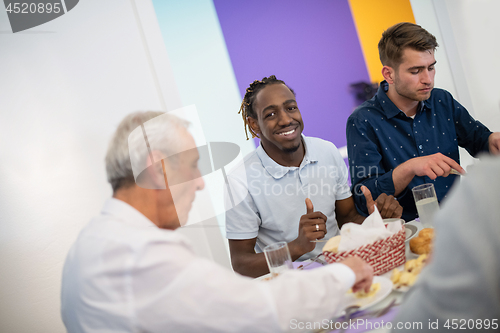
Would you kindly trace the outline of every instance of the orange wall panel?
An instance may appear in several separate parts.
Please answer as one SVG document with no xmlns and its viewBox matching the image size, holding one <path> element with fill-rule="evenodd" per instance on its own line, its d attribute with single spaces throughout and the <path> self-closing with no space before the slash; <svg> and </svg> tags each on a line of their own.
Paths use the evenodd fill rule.
<svg viewBox="0 0 500 333">
<path fill-rule="evenodd" d="M 383 80 L 381 72 L 382 66 L 379 59 L 378 48 L 378 43 L 384 30 L 393 25 L 400 22 L 410 22 L 415 23 L 413 12 L 411 7 L 410 0 L 349 0 L 351 10 L 367 67 L 371 81 L 377 83 Z"/>
</svg>

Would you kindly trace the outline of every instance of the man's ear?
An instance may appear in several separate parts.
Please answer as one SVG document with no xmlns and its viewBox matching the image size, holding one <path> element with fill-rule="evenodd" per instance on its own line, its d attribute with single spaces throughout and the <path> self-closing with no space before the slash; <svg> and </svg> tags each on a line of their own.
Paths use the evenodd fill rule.
<svg viewBox="0 0 500 333">
<path fill-rule="evenodd" d="M 393 84 L 394 82 L 395 75 L 395 71 L 392 67 L 388 66 L 383 66 L 382 70 L 382 74 L 384 78 L 389 84 Z"/>
<path fill-rule="evenodd" d="M 154 164 L 147 168 L 148 175 L 148 179 L 152 186 L 151 188 L 159 189 L 163 189 L 167 186 L 165 178 L 165 171 L 168 175 L 168 170 L 170 166 L 167 158 L 159 151 L 153 150 L 148 157 L 148 161 Z M 153 161 L 151 161 L 151 154 L 153 158 Z M 162 169 L 165 167 L 166 170 Z"/>
<path fill-rule="evenodd" d="M 252 117 L 248 116 L 250 117 L 247 117 L 247 120 L 250 127 L 258 136 L 258 138 L 260 133 L 260 128 L 258 124 L 257 120 Z"/>
</svg>

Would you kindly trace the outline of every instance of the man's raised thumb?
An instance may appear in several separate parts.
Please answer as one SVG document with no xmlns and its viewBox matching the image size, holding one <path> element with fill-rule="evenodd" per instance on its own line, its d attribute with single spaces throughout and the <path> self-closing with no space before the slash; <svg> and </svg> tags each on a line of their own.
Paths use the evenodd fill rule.
<svg viewBox="0 0 500 333">
<path fill-rule="evenodd" d="M 312 202 L 309 198 L 306 198 L 305 201 L 307 210 L 307 214 L 313 213 L 314 209 Z"/>
</svg>

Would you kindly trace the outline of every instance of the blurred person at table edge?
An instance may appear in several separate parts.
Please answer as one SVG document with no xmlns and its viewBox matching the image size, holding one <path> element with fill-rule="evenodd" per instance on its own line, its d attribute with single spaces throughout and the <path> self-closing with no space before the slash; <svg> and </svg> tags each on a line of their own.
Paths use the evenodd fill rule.
<svg viewBox="0 0 500 333">
<path fill-rule="evenodd" d="M 226 236 L 229 240 L 229 245 L 233 269 L 244 275 L 255 277 L 265 274 L 268 270 L 263 250 L 267 245 L 281 241 L 287 241 L 292 259 L 301 261 L 315 257 L 320 254 L 324 243 L 311 241 L 324 238 L 328 239 L 339 234 L 340 227 L 347 222 L 361 223 L 366 218 L 357 212 L 348 183 L 348 173 L 347 168 L 337 148 L 333 143 L 317 138 L 303 135 L 304 124 L 299 110 L 294 91 L 281 80 L 273 75 L 253 82 L 246 91 L 240 110 L 244 121 L 245 131 L 249 130 L 252 136 L 260 139 L 260 146 L 245 157 L 242 163 L 229 172 L 228 179 L 230 190 L 242 199 L 236 206 L 226 209 Z M 375 202 L 383 217 L 400 217 L 403 209 L 391 195 L 380 194 Z M 370 191 L 366 190 L 365 194 L 371 214 L 374 204 Z"/>
<path fill-rule="evenodd" d="M 346 127 L 349 162 L 354 195 L 357 207 L 362 210 L 366 210 L 364 197 L 361 193 L 360 187 L 364 184 L 375 196 L 384 193 L 396 196 L 403 208 L 402 218 L 408 221 L 415 219 L 417 214 L 411 188 L 426 183 L 434 183 L 439 202 L 445 197 L 457 176 L 449 173 L 452 168 L 461 173 L 465 172 L 459 164 L 459 146 L 465 148 L 473 157 L 481 152 L 500 153 L 500 132 L 493 133 L 480 122 L 473 119 L 466 109 L 452 97 L 450 93 L 442 89 L 434 88 L 434 81 L 436 62 L 434 54 L 438 44 L 435 37 L 424 29 L 414 23 L 399 23 L 389 28 L 383 33 L 378 45 L 384 79 L 375 96 L 358 107 L 348 119 Z"/>
<path fill-rule="evenodd" d="M 466 328 L 470 331 L 499 331 L 500 326 L 500 261 L 497 256 L 500 251 L 500 207 L 497 193 L 500 186 L 500 156 L 485 156 L 450 193 L 449 197 L 436 217 L 436 235 L 432 260 L 422 272 L 417 282 L 407 294 L 401 307 L 393 322 L 394 331 L 406 332 L 403 326 L 397 327 L 397 323 L 424 323 L 420 332 L 436 332 Z"/>
<path fill-rule="evenodd" d="M 199 154 L 192 137 L 187 130 L 188 123 L 172 115 L 155 112 L 139 112 L 128 115 L 119 125 L 109 145 L 105 160 L 108 180 L 113 188 L 113 196 L 105 202 L 102 212 L 83 228 L 70 250 L 64 265 L 62 280 L 61 301 L 62 318 L 68 332 L 279 332 L 288 330 L 292 319 L 300 321 L 318 321 L 330 318 L 337 312 L 348 288 L 369 290 L 373 276 L 373 269 L 360 258 L 352 257 L 343 262 L 308 271 L 291 271 L 271 281 L 257 281 L 241 276 L 210 261 L 196 256 L 189 241 L 174 230 L 186 223 L 196 191 L 204 189 L 204 182 L 198 169 Z M 148 147 L 154 147 L 148 152 L 143 138 L 129 139 L 129 134 L 147 122 Z M 135 179 L 130 158 L 136 165 L 150 166 Z"/>
</svg>

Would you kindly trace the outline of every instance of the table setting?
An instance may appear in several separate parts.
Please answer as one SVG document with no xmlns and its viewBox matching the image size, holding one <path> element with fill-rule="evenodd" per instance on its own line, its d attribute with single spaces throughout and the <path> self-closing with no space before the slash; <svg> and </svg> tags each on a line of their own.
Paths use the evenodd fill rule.
<svg viewBox="0 0 500 333">
<path fill-rule="evenodd" d="M 346 294 L 339 310 L 330 320 L 322 322 L 322 328 L 311 331 L 316 333 L 373 332 L 390 332 L 391 321 L 396 315 L 405 293 L 409 291 L 417 279 L 427 260 L 432 247 L 432 241 L 434 232 L 432 219 L 436 209 L 432 206 L 433 212 L 422 212 L 421 217 L 409 222 L 399 219 L 382 219 L 375 206 L 375 212 L 366 218 L 364 222 L 360 225 L 349 223 L 341 227 L 340 234 L 325 242 L 322 253 L 316 257 L 302 262 L 291 262 L 288 251 L 283 251 L 282 259 L 277 259 L 264 251 L 271 273 L 259 278 L 263 280 L 275 278 L 288 269 L 299 270 L 307 270 L 316 269 L 324 265 L 339 262 L 350 256 L 356 255 L 362 258 L 374 268 L 374 278 L 370 292 L 363 295 L 351 291 Z M 426 186 L 414 191 L 415 202 L 423 200 L 434 201 L 435 193 L 433 187 Z M 273 260 L 282 267 L 273 267 Z M 425 204 L 416 206 L 419 212 Z"/>
<path fill-rule="evenodd" d="M 375 277 L 373 283 L 379 282 L 380 280 L 385 281 L 385 287 L 378 291 L 376 295 L 360 302 L 361 307 L 357 309 L 347 319 L 345 314 L 338 316 L 331 321 L 328 329 L 316 332 L 389 332 L 385 325 L 394 318 L 405 294 L 411 287 L 396 288 L 392 281 L 393 270 L 404 270 L 406 263 L 416 259 L 420 256 L 410 251 L 409 241 L 418 235 L 423 228 L 422 222 L 415 220 L 401 225 L 405 235 L 404 244 L 404 257 L 405 261 L 401 264 Z M 351 298 L 347 298 L 343 312 L 357 302 Z M 387 219 L 384 224 L 398 222 L 393 219 Z"/>
<path fill-rule="evenodd" d="M 418 235 L 419 232 L 424 228 L 421 222 L 417 219 L 403 224 L 405 235 L 405 258 L 406 262 L 378 276 L 374 276 L 374 283 L 379 282 L 382 278 L 386 286 L 377 292 L 378 296 L 363 301 L 364 305 L 354 310 L 349 319 L 344 314 L 349 307 L 357 302 L 351 298 L 347 298 L 346 303 L 343 308 L 342 314 L 332 319 L 329 324 L 329 328 L 325 330 L 320 330 L 315 332 L 346 332 L 350 333 L 359 332 L 389 332 L 390 330 L 386 328 L 386 323 L 390 322 L 395 316 L 403 299 L 404 295 L 411 287 L 403 287 L 397 288 L 391 279 L 394 270 L 405 270 L 405 264 L 413 260 L 417 260 L 420 256 L 414 253 L 410 250 L 409 241 Z M 313 269 L 321 266 L 318 262 L 313 262 L 308 266 L 303 269 Z M 299 262 L 293 265 L 299 267 Z M 344 331 L 342 325 L 346 327 Z"/>
<path fill-rule="evenodd" d="M 405 258 L 406 262 L 378 276 L 374 276 L 373 284 L 380 283 L 381 287 L 373 297 L 369 297 L 361 300 L 354 297 L 352 293 L 347 295 L 339 313 L 338 313 L 328 321 L 328 328 L 314 331 L 312 332 L 345 332 L 349 333 L 358 332 L 388 332 L 389 330 L 382 327 L 394 318 L 405 294 L 411 287 L 396 288 L 391 279 L 394 270 L 405 270 L 405 264 L 413 260 L 417 260 L 420 256 L 414 253 L 410 250 L 409 241 L 418 235 L 418 234 L 424 227 L 418 219 L 413 221 L 405 223 L 402 226 L 405 233 Z M 290 262 L 283 260 L 291 269 L 298 270 L 309 270 L 316 269 L 328 263 L 322 253 L 317 257 L 301 262 Z M 270 273 L 256 279 L 260 280 L 267 280 L 273 278 L 272 273 Z M 279 269 L 279 273 L 283 273 L 283 269 Z M 346 317 L 348 310 L 350 319 Z M 347 329 L 342 331 L 342 325 Z"/>
</svg>

